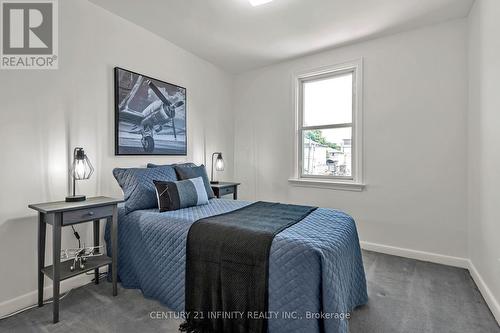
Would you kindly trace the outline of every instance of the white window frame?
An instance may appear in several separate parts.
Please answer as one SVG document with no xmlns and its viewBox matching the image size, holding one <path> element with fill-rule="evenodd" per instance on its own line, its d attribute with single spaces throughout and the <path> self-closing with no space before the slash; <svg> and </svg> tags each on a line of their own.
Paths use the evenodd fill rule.
<svg viewBox="0 0 500 333">
<path fill-rule="evenodd" d="M 327 188 L 343 190 L 362 191 L 365 186 L 363 182 L 363 121 L 362 117 L 363 58 L 335 65 L 302 72 L 294 75 L 293 82 L 295 111 L 294 152 L 294 174 L 289 180 L 293 185 L 311 187 Z M 353 72 L 353 108 L 352 123 L 346 124 L 325 125 L 319 126 L 303 126 L 303 83 L 327 77 L 332 77 Z M 308 175 L 303 174 L 303 130 L 339 128 L 344 128 L 346 127 L 352 127 L 352 168 L 350 177 L 338 176 L 330 176 Z"/>
</svg>

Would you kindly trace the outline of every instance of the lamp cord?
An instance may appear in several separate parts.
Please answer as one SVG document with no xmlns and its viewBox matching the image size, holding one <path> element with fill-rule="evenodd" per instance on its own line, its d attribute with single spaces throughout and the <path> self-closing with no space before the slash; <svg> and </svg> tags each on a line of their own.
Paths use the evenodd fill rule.
<svg viewBox="0 0 500 333">
<path fill-rule="evenodd" d="M 78 242 L 78 247 L 80 250 L 81 246 L 80 235 L 78 233 L 75 229 L 74 226 L 71 226 L 71 227 L 73 231 L 73 233 Z"/>
<path fill-rule="evenodd" d="M 34 305 L 29 306 L 21 309 L 14 312 L 1 317 L 0 316 L 0 320 L 4 320 L 13 316 L 24 312 L 31 309 L 38 307 L 38 304 L 34 304 Z M 61 300 L 69 295 L 72 290 L 71 288 L 69 291 L 68 291 L 59 298 Z M 44 305 L 49 304 L 53 302 L 53 298 L 43 302 Z"/>
</svg>

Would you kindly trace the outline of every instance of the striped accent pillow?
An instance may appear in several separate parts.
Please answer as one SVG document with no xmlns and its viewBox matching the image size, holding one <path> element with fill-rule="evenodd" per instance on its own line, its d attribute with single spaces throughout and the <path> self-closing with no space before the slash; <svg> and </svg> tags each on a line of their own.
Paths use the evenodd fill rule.
<svg viewBox="0 0 500 333">
<path fill-rule="evenodd" d="M 158 205 L 160 212 L 176 210 L 199 205 L 208 204 L 208 197 L 202 177 L 198 177 L 185 180 L 177 181 L 154 181 L 154 183 L 156 190 Z"/>
</svg>

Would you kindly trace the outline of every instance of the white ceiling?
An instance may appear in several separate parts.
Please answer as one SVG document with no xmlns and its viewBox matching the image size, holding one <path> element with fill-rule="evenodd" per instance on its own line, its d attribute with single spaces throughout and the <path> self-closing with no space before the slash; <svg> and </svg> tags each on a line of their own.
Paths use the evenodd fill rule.
<svg viewBox="0 0 500 333">
<path fill-rule="evenodd" d="M 284 60 L 357 41 L 398 32 L 456 18 L 465 17 L 468 13 L 474 0 L 276 0 L 262 6 L 252 7 L 247 0 L 89 0 L 94 3 L 163 37 L 177 45 L 233 73 L 238 73 Z"/>
</svg>

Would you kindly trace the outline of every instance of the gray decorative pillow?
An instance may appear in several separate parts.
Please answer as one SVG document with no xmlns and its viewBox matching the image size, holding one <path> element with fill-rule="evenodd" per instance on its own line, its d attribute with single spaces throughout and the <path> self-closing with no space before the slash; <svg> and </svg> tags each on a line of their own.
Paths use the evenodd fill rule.
<svg viewBox="0 0 500 333">
<path fill-rule="evenodd" d="M 190 179 L 172 182 L 156 181 L 155 179 L 154 183 L 156 190 L 158 205 L 160 212 L 176 210 L 199 205 L 208 204 L 208 197 L 205 189 L 203 179 L 200 177 Z"/>
<path fill-rule="evenodd" d="M 211 199 L 215 197 L 214 193 L 211 187 L 206 170 L 204 165 L 198 166 L 186 166 L 178 165 L 173 167 L 177 174 L 178 180 L 184 180 L 193 178 L 202 177 L 204 183 L 208 198 Z"/>
<path fill-rule="evenodd" d="M 122 189 L 124 193 L 125 205 L 126 214 L 136 210 L 153 208 L 157 207 L 157 201 L 155 188 L 153 180 L 170 181 L 176 181 L 177 179 L 176 173 L 173 167 L 169 166 L 163 166 L 155 168 L 116 168 L 113 170 L 113 174 Z"/>
</svg>

